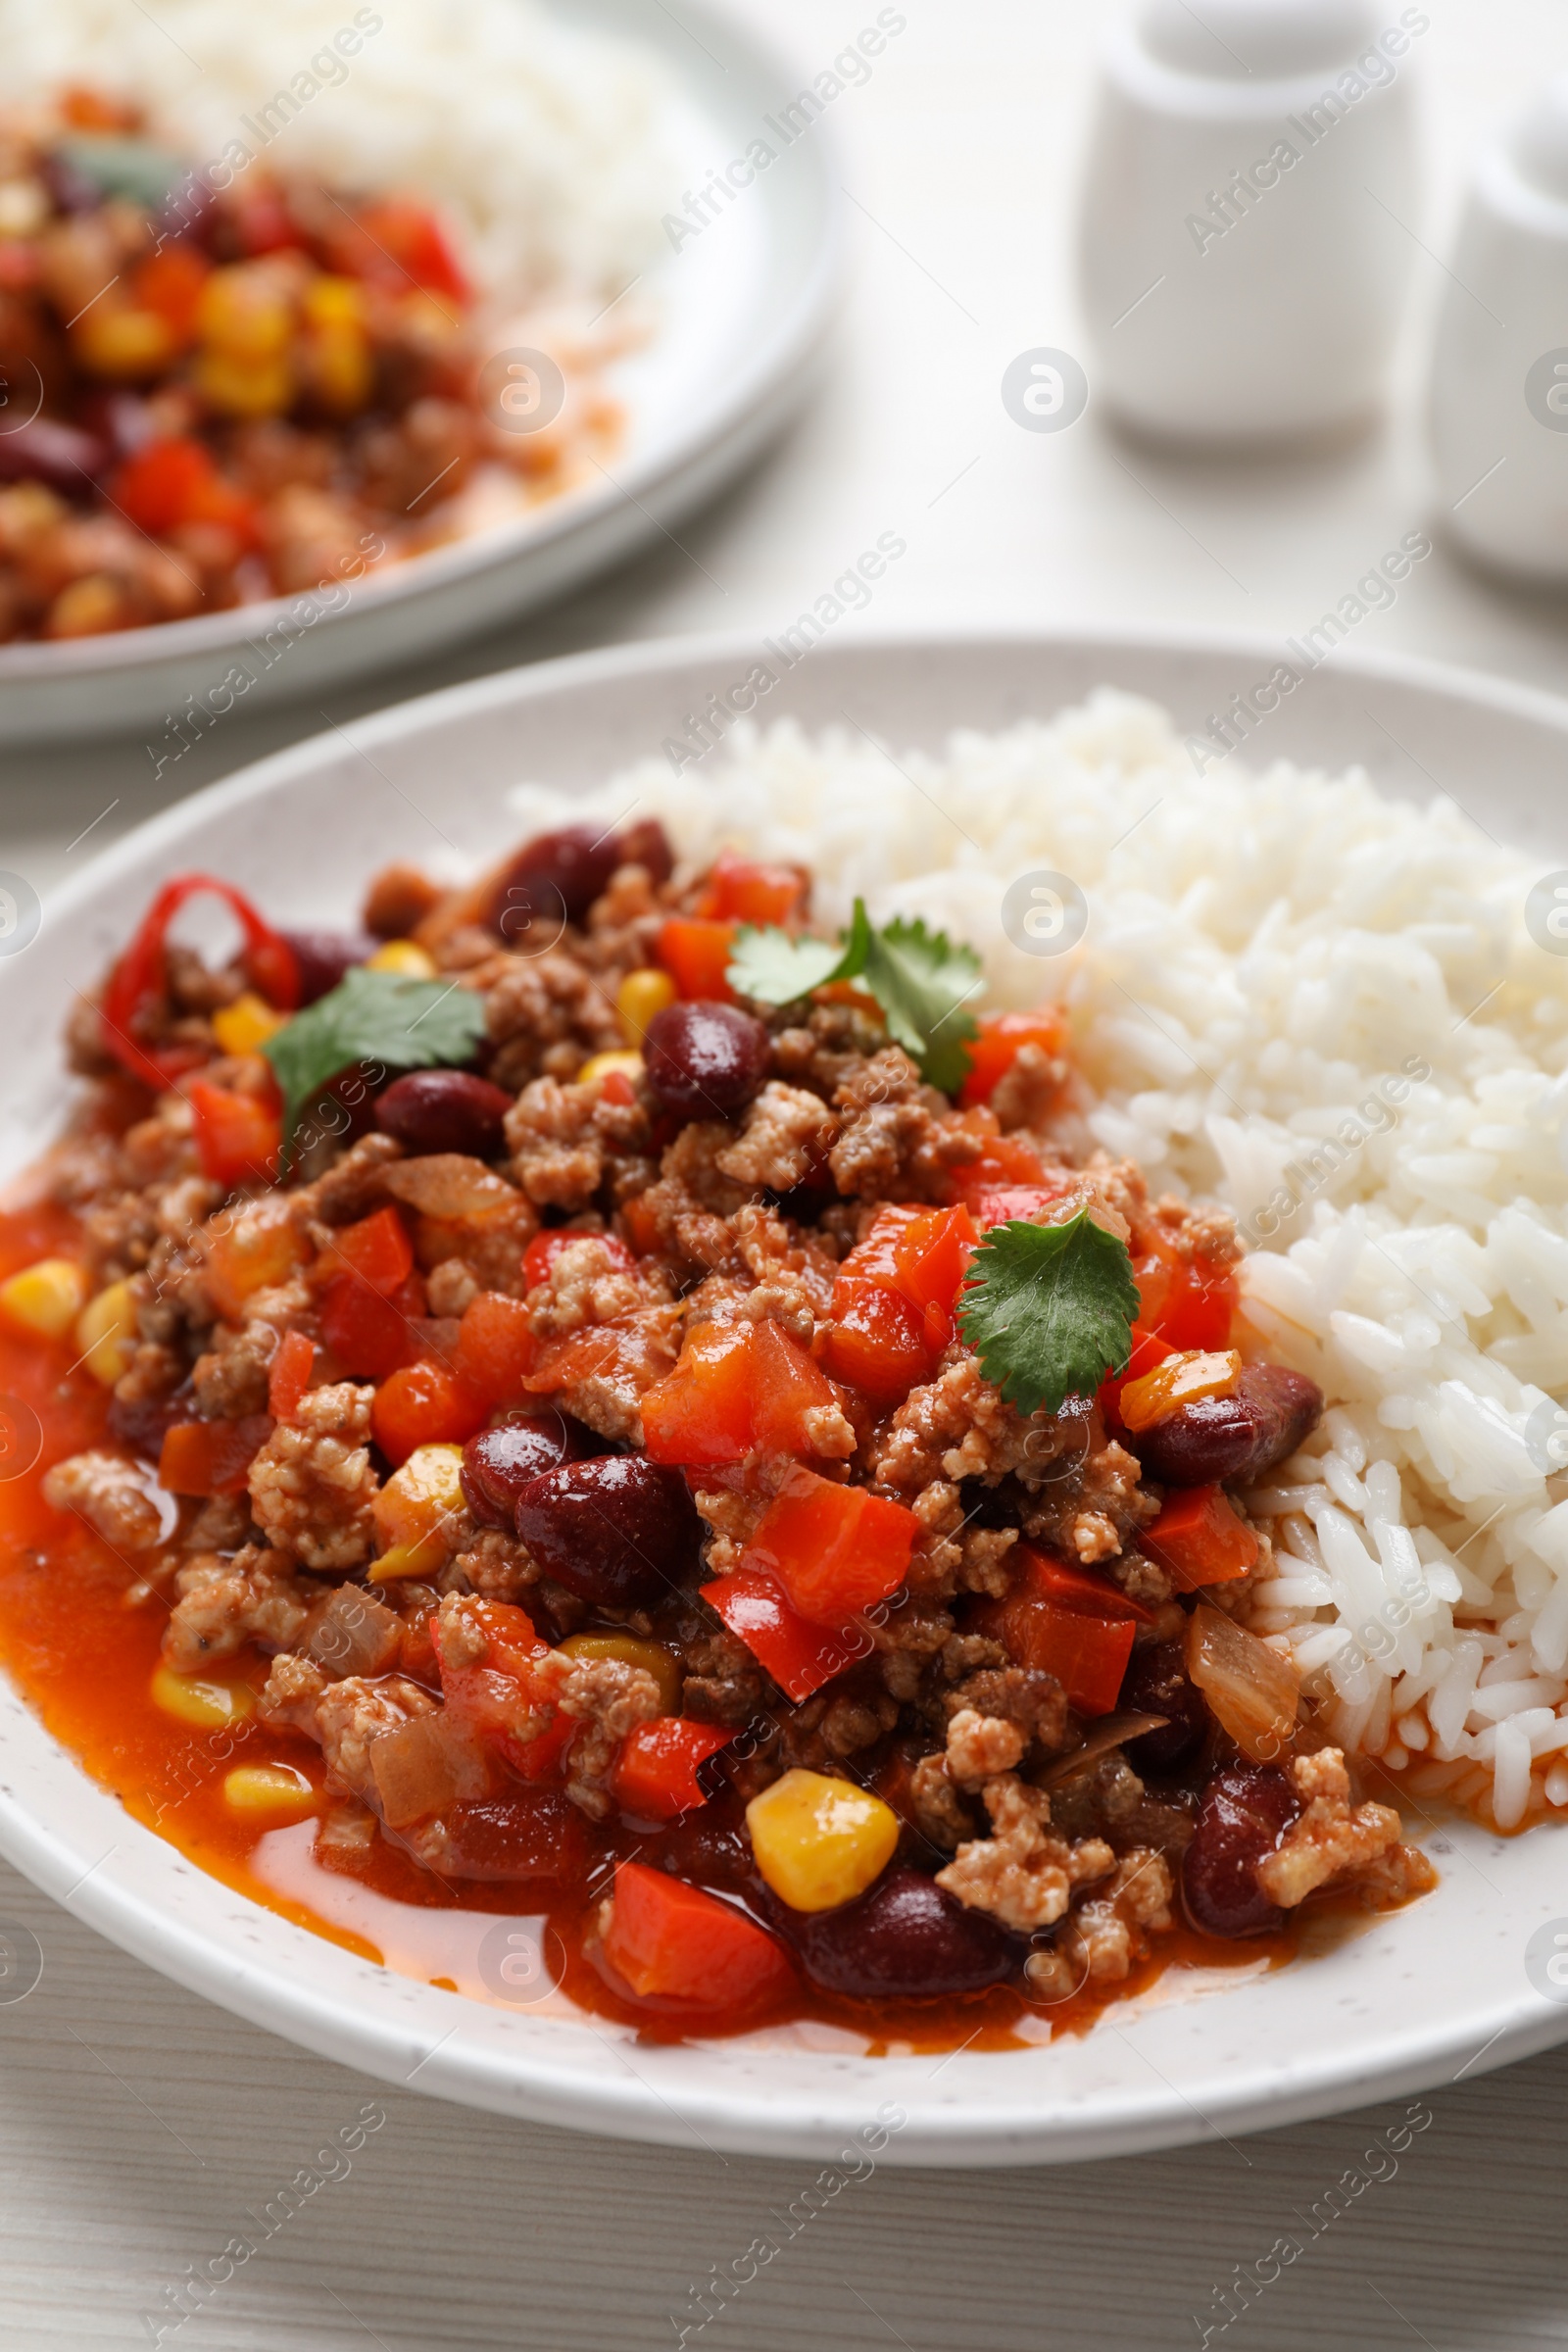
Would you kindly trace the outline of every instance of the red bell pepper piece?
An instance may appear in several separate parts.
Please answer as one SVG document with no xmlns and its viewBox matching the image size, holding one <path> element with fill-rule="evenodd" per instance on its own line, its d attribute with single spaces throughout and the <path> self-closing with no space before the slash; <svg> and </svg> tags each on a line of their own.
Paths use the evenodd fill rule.
<svg viewBox="0 0 1568 2352">
<path fill-rule="evenodd" d="M 1066 1175 L 1059 1184 L 1006 1186 L 984 1192 L 972 1202 L 976 1225 L 983 1231 L 997 1224 L 1010 1221 L 1047 1222 L 1053 1209 L 1070 1187 L 1071 1177 Z"/>
<path fill-rule="evenodd" d="M 836 1403 L 835 1393 L 825 1372 L 770 1319 L 758 1324 L 739 1323 L 700 1332 L 688 1341 L 673 1371 L 644 1395 L 643 1410 L 645 1451 L 656 1462 L 710 1468 L 738 1461 L 757 1451 L 803 1452 L 809 1450 L 804 1420 L 807 1411 Z"/>
<path fill-rule="evenodd" d="M 929 1379 L 935 1363 L 923 1317 L 902 1294 L 875 1281 L 861 1280 L 842 1269 L 834 1283 L 832 1313 L 823 1351 L 823 1362 L 832 1377 L 858 1389 L 876 1405 L 887 1406 L 903 1401 L 911 1388 Z"/>
<path fill-rule="evenodd" d="M 1062 1685 L 1071 1705 L 1084 1715 L 1099 1716 L 1114 1710 L 1139 1621 L 1147 1621 L 1151 1612 L 1103 1580 L 1020 1544 L 1011 1555 L 1016 1563 L 1013 1591 L 1003 1601 L 987 1604 L 977 1613 L 976 1630 L 994 1632 L 1023 1664 L 1053 1673 Z"/>
<path fill-rule="evenodd" d="M 625 1810 L 644 1820 L 668 1820 L 709 1801 L 697 1779 L 698 1766 L 737 1737 L 733 1729 L 677 1717 L 662 1717 L 634 1728 L 623 1742 L 611 1781 L 612 1793 Z"/>
<path fill-rule="evenodd" d="M 131 278 L 132 296 L 137 306 L 158 313 L 182 342 L 190 339 L 201 293 L 215 266 L 196 246 L 185 240 L 172 240 L 140 262 Z"/>
<path fill-rule="evenodd" d="M 479 1662 L 459 1661 L 441 1644 L 438 1620 L 431 1625 L 443 1690 L 448 1707 L 488 1745 L 495 1748 L 527 1780 L 544 1781 L 555 1771 L 579 1727 L 573 1719 L 559 1714 L 545 1731 L 525 1740 L 520 1731 L 540 1710 L 535 1700 L 532 1667 L 549 1652 L 524 1610 L 513 1604 L 479 1599 L 466 1604 L 466 1615 L 476 1620 L 487 1641 L 486 1652 Z"/>
<path fill-rule="evenodd" d="M 252 545 L 259 543 L 259 504 L 221 474 L 205 443 L 183 436 L 147 442 L 118 468 L 109 486 L 109 495 L 142 529 L 160 537 L 185 524 L 201 521 L 223 523 Z"/>
<path fill-rule="evenodd" d="M 657 951 L 659 961 L 672 977 L 682 1000 L 734 1001 L 726 976 L 738 925 L 731 921 L 670 916 L 662 926 Z"/>
<path fill-rule="evenodd" d="M 389 1204 L 358 1222 L 335 1230 L 323 1255 L 340 1270 L 351 1272 L 383 1298 L 390 1298 L 408 1278 L 414 1269 L 414 1254 L 408 1234 L 396 1209 Z"/>
<path fill-rule="evenodd" d="M 753 2011 L 787 1994 L 796 1978 L 781 1944 L 733 1906 L 659 1870 L 631 1861 L 619 1863 L 600 1951 L 612 1980 L 634 1999 L 656 2007 L 715 2012 Z"/>
<path fill-rule="evenodd" d="M 237 1093 L 201 1078 L 190 1078 L 183 1090 L 193 1113 L 195 1147 L 203 1174 L 228 1192 L 245 1183 L 267 1185 L 276 1179 L 281 1153 L 281 1125 L 270 1105 L 252 1095 Z"/>
<path fill-rule="evenodd" d="M 275 1008 L 289 1012 L 298 1005 L 300 986 L 299 962 L 292 948 L 263 919 L 247 898 L 227 884 L 201 873 L 172 878 L 158 894 L 112 973 L 100 1014 L 104 1047 L 133 1074 L 161 1091 L 207 1056 L 199 1048 L 187 1044 L 146 1049 L 136 1034 L 141 1017 L 165 996 L 167 985 L 166 941 L 173 917 L 189 899 L 204 892 L 221 897 L 235 914 L 245 934 L 247 969 L 254 983 Z"/>
<path fill-rule="evenodd" d="M 971 1065 L 957 1099 L 963 1108 L 988 1103 L 999 1082 L 1009 1071 L 1025 1045 L 1037 1045 L 1054 1060 L 1064 1053 L 1067 1041 L 1066 1021 L 1058 1006 L 1045 1005 L 1026 1012 L 1008 1012 L 980 1016 L 978 1036 L 967 1043 Z"/>
<path fill-rule="evenodd" d="M 384 282 L 395 292 L 411 284 L 466 305 L 471 298 L 470 286 L 438 220 L 426 207 L 405 197 L 387 196 L 361 207 L 357 220 L 366 242 L 358 274 Z"/>
<path fill-rule="evenodd" d="M 740 1567 L 700 1592 L 730 1632 L 743 1642 L 791 1699 L 802 1701 L 867 1651 L 869 1640 L 855 1627 L 841 1634 L 808 1622 L 792 1608 L 774 1580 L 761 1571 Z"/>
<path fill-rule="evenodd" d="M 969 1205 L 1000 1189 L 1023 1186 L 1038 1189 L 1045 1185 L 1045 1170 L 1037 1153 L 1017 1137 L 979 1130 L 980 1148 L 974 1159 L 954 1165 L 949 1180 L 956 1198 Z M 970 1114 L 967 1124 L 988 1120 L 995 1129 L 994 1115 L 984 1106 Z"/>
<path fill-rule="evenodd" d="M 270 1414 L 247 1416 L 239 1421 L 197 1421 L 173 1425 L 166 1434 L 160 1455 L 159 1484 L 170 1494 L 203 1497 L 237 1494 L 245 1490 L 252 1460 L 270 1436 L 273 1425 Z"/>
<path fill-rule="evenodd" d="M 1171 1494 L 1155 1522 L 1139 1537 L 1142 1547 L 1166 1570 L 1178 1591 L 1191 1592 L 1208 1585 L 1230 1581 L 1245 1575 L 1256 1562 L 1261 1547 L 1253 1530 L 1238 1516 L 1219 1485 L 1210 1484 Z"/>
<path fill-rule="evenodd" d="M 420 1446 L 431 1444 L 463 1444 L 486 1425 L 490 1409 L 489 1400 L 471 1390 L 459 1374 L 434 1361 L 420 1360 L 394 1370 L 378 1387 L 372 1405 L 372 1428 L 377 1445 L 396 1468 Z"/>
<path fill-rule="evenodd" d="M 740 1569 L 760 1571 L 776 1581 L 798 1615 L 818 1626 L 841 1627 L 857 1612 L 888 1597 L 905 1580 L 920 1526 L 911 1510 L 865 1489 L 837 1485 L 804 1469 L 796 1471 L 768 1508 L 743 1555 Z"/>
<path fill-rule="evenodd" d="M 415 1277 L 393 1298 L 384 1298 L 357 1275 L 347 1271 L 329 1282 L 323 1297 L 321 1324 L 323 1342 L 348 1373 L 379 1382 L 419 1357 L 420 1344 L 413 1323 L 424 1310 L 422 1288 Z"/>
<path fill-rule="evenodd" d="M 538 1344 L 530 1326 L 525 1302 L 495 1292 L 480 1292 L 470 1302 L 461 1321 L 455 1366 L 465 1383 L 495 1405 L 518 1404 L 526 1393 L 524 1384 L 538 1352 Z"/>
<path fill-rule="evenodd" d="M 269 1410 L 275 1421 L 293 1422 L 309 1385 L 315 1361 L 315 1345 L 307 1334 L 293 1330 L 283 1338 L 272 1359 L 269 1379 Z"/>
<path fill-rule="evenodd" d="M 759 926 L 786 926 L 801 912 L 808 881 L 801 871 L 789 865 L 746 860 L 727 849 L 720 853 L 694 911 L 698 917 L 726 919 Z"/>
<path fill-rule="evenodd" d="M 595 1240 L 614 1266 L 626 1271 L 634 1270 L 635 1260 L 626 1246 L 616 1237 L 606 1234 L 591 1235 L 568 1228 L 555 1228 L 538 1233 L 528 1244 L 523 1255 L 522 1268 L 525 1287 L 530 1290 L 549 1278 L 556 1261 L 565 1249 L 584 1240 Z"/>
</svg>

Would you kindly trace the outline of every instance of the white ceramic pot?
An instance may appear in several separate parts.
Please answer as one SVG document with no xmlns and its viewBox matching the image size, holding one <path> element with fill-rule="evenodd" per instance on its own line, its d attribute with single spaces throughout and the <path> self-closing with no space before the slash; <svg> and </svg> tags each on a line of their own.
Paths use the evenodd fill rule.
<svg viewBox="0 0 1568 2352">
<path fill-rule="evenodd" d="M 1414 59 L 1431 21 L 1426 9 L 1376 0 L 1208 0 L 1200 15 L 1178 0 L 1146 0 L 1112 28 L 1106 43 L 1080 226 L 1081 289 L 1094 348 L 1093 388 L 1127 424 L 1162 438 L 1209 444 L 1258 443 L 1332 430 L 1371 416 L 1379 404 L 1414 261 L 1419 220 L 1413 112 Z"/>
<path fill-rule="evenodd" d="M 1476 160 L 1441 317 L 1433 363 L 1430 415 L 1444 523 L 1470 553 L 1494 565 L 1542 582 L 1568 582 L 1568 77 L 1564 77 L 1503 134 L 1487 144 Z"/>
</svg>

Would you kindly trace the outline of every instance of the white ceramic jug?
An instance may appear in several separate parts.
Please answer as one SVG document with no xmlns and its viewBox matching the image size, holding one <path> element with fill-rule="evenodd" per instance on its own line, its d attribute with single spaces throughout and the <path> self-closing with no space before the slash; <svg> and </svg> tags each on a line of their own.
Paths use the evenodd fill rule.
<svg viewBox="0 0 1568 2352">
<path fill-rule="evenodd" d="M 1421 232 L 1413 119 L 1414 55 L 1432 22 L 1425 8 L 1388 0 L 1144 0 L 1107 36 L 1080 226 L 1081 289 L 1093 341 L 1092 387 L 1125 422 L 1158 437 L 1211 444 L 1256 443 L 1322 432 L 1370 416 L 1380 400 Z"/>
<path fill-rule="evenodd" d="M 1444 525 L 1484 562 L 1544 583 L 1568 581 L 1568 76 L 1564 78 L 1476 158 L 1442 312 L 1433 363 L 1430 414 Z"/>
</svg>

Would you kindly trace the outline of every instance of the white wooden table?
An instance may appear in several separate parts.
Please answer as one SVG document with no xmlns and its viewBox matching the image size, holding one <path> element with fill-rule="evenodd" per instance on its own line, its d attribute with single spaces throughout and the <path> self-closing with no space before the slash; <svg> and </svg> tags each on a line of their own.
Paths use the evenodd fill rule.
<svg viewBox="0 0 1568 2352">
<path fill-rule="evenodd" d="M 397 681 L 398 694 L 614 638 L 786 623 L 885 529 L 909 542 L 861 621 L 1179 620 L 1296 633 L 1430 512 L 1419 426 L 1421 321 L 1416 319 L 1388 427 L 1356 446 L 1283 463 L 1194 466 L 1110 439 L 1090 416 L 1062 435 L 1026 435 L 1003 412 L 1000 375 L 1021 349 L 1083 346 L 1070 282 L 1070 213 L 1100 2 L 905 0 L 909 25 L 834 112 L 853 226 L 851 292 L 830 380 L 786 446 L 721 506 L 596 593 Z M 804 2185 L 810 2167 L 636 2148 L 501 2122 L 366 2083 L 211 2009 L 109 1947 L 0 1866 L 0 1917 L 28 1925 L 46 1953 L 37 1990 L 0 2013 L 0 2339 L 7 2351 L 172 2343 L 191 2352 L 479 2345 L 602 2352 L 673 2345 L 694 2283 L 738 2253 Z M 1200 2345 L 1204 2338 L 1260 2352 L 1336 2345 L 1497 2352 L 1568 2342 L 1568 2267 L 1555 2167 L 1568 2141 L 1568 2052 L 1431 2094 L 1432 2123 L 1395 2163 L 1381 2137 L 1398 2106 L 1248 2140 L 1090 2168 L 976 2175 L 881 2173 L 842 2195 L 703 2335 L 704 2352 L 904 2344 L 910 2352 Z M 1421 238 L 1443 252 L 1460 159 L 1478 131 L 1568 57 L 1561 0 L 1436 0 L 1424 53 L 1435 186 Z M 13 756 L 0 771 L 0 861 L 42 890 L 165 799 L 140 741 Z M 1359 638 L 1561 685 L 1566 606 L 1499 592 L 1440 550 Z M 370 2100 L 386 2118 L 363 2149 L 205 2306 L 177 2290 Z M 324 723 L 312 708 L 225 720 L 179 766 L 182 791 Z M 864 0 L 754 0 L 814 76 L 875 12 Z M 1216 2291 L 1284 2236 L 1306 2252 L 1226 2328 Z M 374 685 L 330 699 L 339 723 L 389 697 Z M 1349 2173 L 1363 2182 L 1330 2223 L 1326 2192 Z M 1421 260 L 1424 307 L 1444 280 Z"/>
</svg>

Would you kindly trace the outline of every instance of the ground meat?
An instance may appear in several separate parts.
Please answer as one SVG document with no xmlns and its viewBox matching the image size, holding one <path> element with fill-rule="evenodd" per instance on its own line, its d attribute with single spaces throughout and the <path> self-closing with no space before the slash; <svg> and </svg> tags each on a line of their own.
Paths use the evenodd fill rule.
<svg viewBox="0 0 1568 2352">
<path fill-rule="evenodd" d="M 466 1592 L 487 1599 L 516 1603 L 539 1579 L 540 1571 L 524 1546 L 514 1538 L 497 1529 L 481 1529 L 466 1546 L 454 1554 L 442 1576 L 443 1591 L 459 1593 Z"/>
<path fill-rule="evenodd" d="M 945 1752 L 932 1752 L 918 1761 L 910 1778 L 909 1793 L 916 1826 L 941 1851 L 952 1853 L 962 1842 L 973 1839 L 976 1821 L 956 1789 Z"/>
<path fill-rule="evenodd" d="M 787 1222 L 771 1207 L 748 1201 L 728 1219 L 736 1251 L 754 1286 L 741 1297 L 740 1311 L 750 1320 L 775 1319 L 799 1343 L 809 1348 L 817 1328 L 828 1319 L 838 1260 L 814 1240 Z"/>
<path fill-rule="evenodd" d="M 387 1165 L 403 1156 L 402 1146 L 392 1137 L 377 1131 L 361 1136 L 325 1173 L 288 1197 L 291 1211 L 302 1232 L 313 1219 L 333 1227 L 354 1223 L 386 1203 L 388 1197 L 382 1178 Z"/>
<path fill-rule="evenodd" d="M 248 1321 L 239 1331 L 220 1328 L 215 1334 L 212 1348 L 197 1359 L 192 1375 L 197 1406 L 202 1418 L 234 1420 L 267 1411 L 270 1363 L 278 1346 L 279 1332 L 270 1321 Z"/>
<path fill-rule="evenodd" d="M 250 1528 L 248 1499 L 235 1495 L 220 1495 L 205 1500 L 181 1538 L 183 1548 L 190 1554 L 205 1551 L 231 1552 L 240 1548 L 247 1540 Z"/>
<path fill-rule="evenodd" d="M 838 1126 L 816 1095 L 770 1080 L 745 1111 L 740 1133 L 714 1154 L 717 1167 L 738 1184 L 783 1193 L 800 1184 L 830 1149 Z"/>
<path fill-rule="evenodd" d="M 946 1765 L 949 1778 L 959 1788 L 973 1791 L 999 1775 L 1011 1772 L 1021 1759 L 1028 1743 L 1026 1734 L 1012 1720 L 981 1714 L 968 1705 L 957 1708 L 949 1721 Z"/>
<path fill-rule="evenodd" d="M 740 1726 L 757 1717 L 772 1688 L 750 1648 L 720 1626 L 685 1643 L 681 1712 L 696 1720 Z"/>
<path fill-rule="evenodd" d="M 1212 1265 L 1231 1265 L 1243 1255 L 1232 1210 L 1212 1204 L 1197 1204 L 1173 1195 L 1162 1196 L 1139 1220 L 1139 1239 L 1152 1238 L 1152 1229 L 1184 1259 L 1200 1258 Z M 1133 1167 L 1133 1162 L 1116 1163 L 1118 1173 Z M 1143 1179 L 1138 1178 L 1140 1193 Z"/>
<path fill-rule="evenodd" d="M 613 988 L 607 990 L 564 945 L 540 956 L 491 955 L 469 972 L 466 983 L 483 997 L 488 1036 L 496 1050 L 490 1072 L 494 1082 L 513 1092 L 542 1075 L 569 1080 L 592 1054 L 620 1047 L 625 1043 L 613 1003 Z"/>
<path fill-rule="evenodd" d="M 190 1673 L 213 1659 L 233 1655 L 251 1639 L 278 1651 L 295 1647 L 318 1595 L 298 1582 L 293 1560 L 273 1549 L 247 1545 L 230 1559 L 210 1553 L 192 1558 L 175 1576 L 177 1598 L 163 1636 L 164 1660 L 176 1671 Z"/>
<path fill-rule="evenodd" d="M 773 1039 L 773 1074 L 793 1085 L 807 1087 L 830 1102 L 849 1070 L 872 1057 L 887 1044 L 886 1027 L 879 1009 L 866 1003 L 812 1004 L 803 1024 L 783 1026 Z"/>
<path fill-rule="evenodd" d="M 930 1187 L 942 1164 L 932 1148 L 939 1121 L 949 1107 L 944 1097 L 921 1082 L 917 1069 L 901 1048 L 892 1045 L 865 1061 L 851 1064 L 842 1074 L 832 1099 L 842 1117 L 842 1130 L 829 1157 L 832 1174 L 840 1193 L 869 1200 L 935 1197 Z"/>
<path fill-rule="evenodd" d="M 737 1567 L 769 1505 L 772 1496 L 762 1492 L 733 1492 L 722 1488 L 701 1489 L 694 1492 L 695 1506 L 711 1531 L 705 1560 L 710 1576 L 715 1578 L 728 1574 Z"/>
<path fill-rule="evenodd" d="M 587 1235 L 565 1247 L 553 1261 L 545 1281 L 528 1294 L 529 1325 L 539 1339 L 552 1339 L 608 1323 L 652 1305 L 668 1304 L 669 1292 L 658 1278 L 625 1268 L 621 1251 L 612 1249 L 603 1237 Z"/>
<path fill-rule="evenodd" d="M 967 1905 L 987 1912 L 1004 1926 L 1021 1935 L 1053 1925 L 1064 1915 L 1075 1886 L 1102 1878 L 1113 1869 L 1115 1858 L 1108 1844 L 1094 1838 L 1071 1844 L 1053 1833 L 1050 1797 L 1008 1773 L 987 1782 L 982 1794 L 993 1829 L 991 1838 L 961 1844 L 953 1862 L 937 1875 L 937 1884 Z"/>
<path fill-rule="evenodd" d="M 362 918 L 366 930 L 374 938 L 386 940 L 409 938 L 423 918 L 432 911 L 442 896 L 439 887 L 418 868 L 403 861 L 384 867 L 371 878 L 363 904 Z"/>
<path fill-rule="evenodd" d="M 1055 1676 L 1039 1668 L 987 1664 L 967 1675 L 942 1696 L 942 1705 L 949 1718 L 950 1758 L 953 1722 L 963 1712 L 976 1713 L 983 1718 L 1005 1721 L 1022 1735 L 1023 1741 L 1049 1753 L 1061 1749 L 1067 1739 L 1068 1707 L 1065 1693 Z M 992 1770 L 1009 1770 L 1011 1765 L 1001 1765 Z"/>
<path fill-rule="evenodd" d="M 1083 1417 L 1069 1413 L 1020 1416 L 984 1377 L 977 1359 L 956 1342 L 945 1357 L 935 1380 L 912 1390 L 877 1439 L 870 1465 L 874 1478 L 903 1496 L 917 1493 L 939 1480 L 984 1479 L 992 1484 L 1010 1473 L 1027 1483 L 1050 1474 L 1065 1452 L 1083 1445 Z M 1139 1477 L 1137 1461 L 1125 1454 L 1133 1482 Z M 1078 1492 L 1074 1481 L 1057 1478 L 1055 1486 Z"/>
<path fill-rule="evenodd" d="M 254 1519 L 277 1546 L 316 1571 L 352 1569 L 369 1558 L 374 1528 L 369 1507 L 379 1485 L 368 1449 L 373 1389 L 341 1382 L 312 1391 L 302 1399 L 294 1425 L 279 1425 L 252 1462 L 248 1484 Z"/>
<path fill-rule="evenodd" d="M 1033 1489 L 1021 1516 L 1025 1535 L 1051 1549 L 1070 1552 L 1089 1564 L 1113 1560 L 1159 1512 L 1159 1497 L 1142 1488 L 1140 1462 L 1114 1440 L 1089 1451 L 1076 1479 L 1065 1478 Z M 1169 1598 L 1170 1581 L 1153 1563 L 1140 1558 L 1138 1571 L 1113 1578 L 1136 1599 L 1153 1601 Z M 1026 1468 L 1020 1475 L 1028 1487 L 1030 1474 Z"/>
<path fill-rule="evenodd" d="M 672 1370 L 678 1353 L 681 1310 L 677 1303 L 651 1306 L 615 1321 L 550 1344 L 537 1360 L 530 1382 L 535 1395 L 610 1440 L 642 1446 L 641 1397 Z"/>
<path fill-rule="evenodd" d="M 576 1211 L 590 1205 L 612 1157 L 637 1151 L 648 1136 L 648 1115 L 640 1104 L 607 1101 L 601 1083 L 564 1085 L 552 1077 L 542 1077 L 527 1085 L 504 1122 L 515 1179 L 533 1201 Z"/>
<path fill-rule="evenodd" d="M 1351 1788 L 1342 1750 L 1325 1748 L 1291 1761 L 1291 1777 L 1304 1809 L 1285 1833 L 1277 1848 L 1256 1865 L 1256 1878 L 1265 1894 L 1283 1909 L 1295 1908 L 1313 1890 L 1332 1882 L 1350 1884 L 1398 1846 L 1401 1824 L 1396 1809 L 1367 1801 L 1351 1811 Z M 1423 1871 L 1430 1886 L 1436 1879 L 1422 1856 L 1411 1855 L 1416 1868 L 1401 1867 L 1398 1878 L 1411 1881 L 1407 1891 L 1419 1890 Z"/>
<path fill-rule="evenodd" d="M 566 1795 L 593 1819 L 603 1819 L 611 1809 L 611 1798 L 603 1784 L 613 1763 L 618 1743 L 638 1725 L 656 1719 L 663 1710 L 658 1684 L 648 1670 L 612 1658 L 577 1659 L 557 1651 L 539 1664 L 536 1679 L 542 1690 L 547 1691 L 561 1713 L 587 1726 L 568 1750 Z"/>
<path fill-rule="evenodd" d="M 326 1766 L 325 1784 L 329 1794 L 356 1796 L 374 1807 L 377 1793 L 368 1756 L 375 1738 L 416 1717 L 435 1712 L 439 1702 L 420 1686 L 399 1676 L 371 1683 L 361 1676 L 331 1681 L 320 1666 L 297 1654 L 285 1653 L 274 1660 L 259 1707 L 260 1720 L 275 1728 L 296 1730 L 319 1742 Z"/>
<path fill-rule="evenodd" d="M 1165 1858 L 1156 1851 L 1136 1847 L 1119 1856 L 1111 1877 L 1076 1904 L 1058 1944 L 1077 1982 L 1121 1982 L 1129 1975 L 1133 1962 L 1147 1955 L 1149 1933 L 1170 1929 L 1173 1879 Z"/>
<path fill-rule="evenodd" d="M 991 1092 L 990 1105 L 1004 1134 L 1042 1126 L 1054 1107 L 1070 1069 L 1066 1059 L 1049 1054 L 1039 1044 L 1026 1043 L 1019 1049 L 1012 1063 Z"/>
<path fill-rule="evenodd" d="M 53 1509 L 77 1513 L 116 1552 L 144 1551 L 161 1543 L 167 1521 L 146 1491 L 146 1473 L 120 1455 L 95 1448 L 60 1461 L 47 1473 L 41 1484 L 42 1498 Z"/>
<path fill-rule="evenodd" d="M 454 1255 L 440 1261 L 429 1270 L 426 1279 L 427 1301 L 433 1316 L 460 1319 L 482 1288 L 503 1286 L 481 1284 L 476 1273 L 465 1258 Z"/>
</svg>

